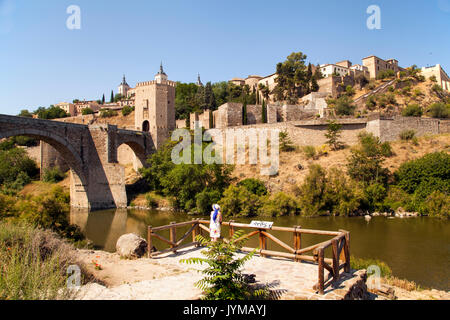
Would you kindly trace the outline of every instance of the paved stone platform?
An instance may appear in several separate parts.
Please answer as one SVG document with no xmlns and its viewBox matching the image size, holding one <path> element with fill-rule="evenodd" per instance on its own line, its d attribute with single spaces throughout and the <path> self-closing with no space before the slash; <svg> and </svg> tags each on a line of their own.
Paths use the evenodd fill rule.
<svg viewBox="0 0 450 320">
<path fill-rule="evenodd" d="M 246 263 L 243 269 L 244 274 L 255 274 L 257 284 L 267 284 L 271 290 L 276 290 L 280 299 L 311 300 L 333 300 L 362 298 L 365 294 L 365 279 L 366 275 L 364 270 L 343 275 L 336 288 L 330 286 L 325 290 L 325 294 L 321 295 L 312 289 L 318 278 L 318 268 L 315 264 L 276 258 L 266 258 L 256 255 Z M 180 259 L 185 259 L 202 256 L 201 252 L 205 248 L 186 248 L 174 254 L 165 254 L 152 259 L 143 258 L 139 260 L 141 264 L 146 260 L 153 265 L 157 265 L 167 268 L 179 270 L 178 274 L 165 276 L 161 278 L 142 281 L 129 284 L 125 284 L 109 288 L 95 284 L 86 285 L 80 290 L 78 298 L 87 300 L 96 299 L 105 300 L 112 299 L 143 300 L 191 300 L 200 299 L 201 291 L 195 287 L 195 282 L 203 277 L 200 271 L 207 266 L 180 263 Z M 239 252 L 239 257 L 245 254 Z M 325 279 L 327 276 L 327 271 L 325 271 Z"/>
</svg>

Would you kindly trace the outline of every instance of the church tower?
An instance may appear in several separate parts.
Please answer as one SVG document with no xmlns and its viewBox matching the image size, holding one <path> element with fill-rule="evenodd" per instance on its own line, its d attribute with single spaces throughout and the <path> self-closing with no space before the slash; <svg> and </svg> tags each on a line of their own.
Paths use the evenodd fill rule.
<svg viewBox="0 0 450 320">
<path fill-rule="evenodd" d="M 118 93 L 122 95 L 122 97 L 124 97 L 126 98 L 128 94 L 128 92 L 130 88 L 126 81 L 125 76 L 126 75 L 123 75 L 123 79 L 121 84 L 119 85 L 118 89 Z"/>
<path fill-rule="evenodd" d="M 164 72 L 162 62 L 160 68 L 153 81 L 143 82 L 137 84 L 135 90 L 135 126 L 137 130 L 148 132 L 151 134 L 155 148 L 159 148 L 166 140 L 170 139 L 170 133 L 176 128 L 175 117 L 175 98 L 176 82 L 168 80 L 168 75 Z"/>
</svg>

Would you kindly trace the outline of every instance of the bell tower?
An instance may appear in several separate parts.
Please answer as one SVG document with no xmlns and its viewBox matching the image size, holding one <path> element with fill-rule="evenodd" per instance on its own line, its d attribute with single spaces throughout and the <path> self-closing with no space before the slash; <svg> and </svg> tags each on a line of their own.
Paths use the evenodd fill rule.
<svg viewBox="0 0 450 320">
<path fill-rule="evenodd" d="M 138 83 L 135 90 L 135 126 L 137 130 L 148 132 L 151 134 L 155 148 L 159 148 L 164 142 L 170 138 L 170 132 L 176 129 L 175 118 L 175 98 L 176 82 L 168 80 L 168 75 L 164 72 L 162 62 L 159 71 L 155 76 L 155 80 Z"/>
</svg>

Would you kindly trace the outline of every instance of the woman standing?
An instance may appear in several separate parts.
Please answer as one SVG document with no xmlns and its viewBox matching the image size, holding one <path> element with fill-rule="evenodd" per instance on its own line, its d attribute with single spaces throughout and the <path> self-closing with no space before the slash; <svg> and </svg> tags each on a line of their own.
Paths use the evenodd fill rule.
<svg viewBox="0 0 450 320">
<path fill-rule="evenodd" d="M 220 210 L 220 206 L 217 204 L 212 205 L 213 211 L 211 212 L 210 229 L 210 235 L 211 239 L 215 242 L 216 241 L 220 238 L 221 230 L 222 216 Z"/>
</svg>

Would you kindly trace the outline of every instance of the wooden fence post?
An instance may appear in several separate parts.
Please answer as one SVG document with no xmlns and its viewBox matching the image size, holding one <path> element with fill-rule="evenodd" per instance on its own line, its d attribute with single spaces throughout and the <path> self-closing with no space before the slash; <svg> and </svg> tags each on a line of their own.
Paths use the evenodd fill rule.
<svg viewBox="0 0 450 320">
<path fill-rule="evenodd" d="M 170 229 L 170 241 L 174 243 L 176 242 L 176 228 L 172 226 Z M 170 224 L 172 225 L 176 223 L 177 222 L 171 222 Z M 172 245 L 171 245 L 172 248 L 176 247 Z M 176 253 L 176 250 L 172 251 L 175 253 Z"/>
<path fill-rule="evenodd" d="M 235 230 L 234 229 L 233 225 L 232 225 L 234 222 L 234 220 L 231 220 L 229 224 L 229 231 L 230 241 L 234 235 Z"/>
<path fill-rule="evenodd" d="M 324 248 L 322 247 L 321 246 L 318 250 L 318 289 L 319 293 L 323 295 L 324 293 Z"/>
<path fill-rule="evenodd" d="M 266 250 L 266 238 L 264 234 L 263 235 L 260 228 L 259 232 L 259 236 L 260 250 Z M 264 257 L 265 255 L 261 253 L 260 252 L 261 257 Z"/>
<path fill-rule="evenodd" d="M 198 230 L 198 219 L 193 219 L 193 228 L 195 225 L 195 227 L 192 232 L 192 242 L 196 242 L 197 241 L 196 238 Z"/>
<path fill-rule="evenodd" d="M 295 253 L 297 256 L 297 250 L 300 250 L 301 248 L 301 233 L 298 231 L 296 230 L 301 229 L 301 226 L 294 226 L 295 230 L 293 236 L 294 234 L 294 248 L 296 252 Z M 301 259 L 294 258 L 296 262 L 301 262 Z"/>
<path fill-rule="evenodd" d="M 350 272 L 351 261 L 350 260 L 350 233 L 348 232 L 346 232 L 345 237 L 345 241 L 344 250 L 346 262 L 345 268 L 345 272 L 348 273 Z"/>
<path fill-rule="evenodd" d="M 152 258 L 152 247 L 153 249 L 152 242 L 152 235 L 151 237 L 152 231 L 152 226 L 150 226 L 148 227 L 148 231 L 147 248 L 148 258 Z"/>
<path fill-rule="evenodd" d="M 347 230 L 340 229 L 339 232 L 341 232 L 344 234 L 345 240 L 344 246 L 342 252 L 343 250 L 344 255 L 345 263 L 344 271 L 349 274 L 350 270 L 350 232 L 346 231 Z"/>
<path fill-rule="evenodd" d="M 331 244 L 332 242 L 332 256 L 333 266 L 332 264 L 333 272 L 333 282 L 337 282 L 339 278 L 339 266 L 338 247 L 338 240 L 336 239 L 332 239 Z"/>
</svg>

